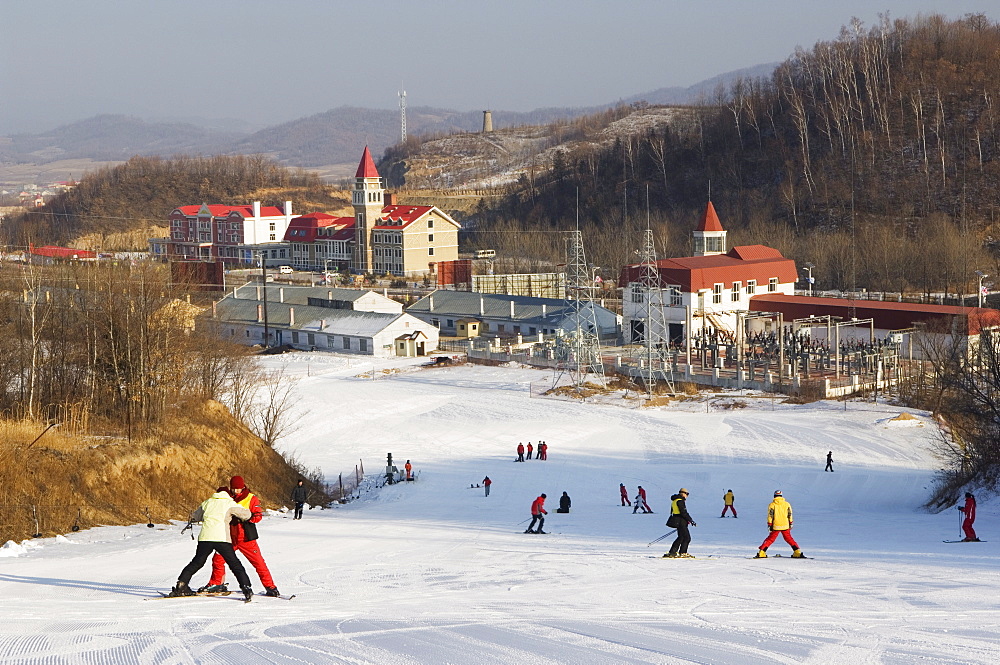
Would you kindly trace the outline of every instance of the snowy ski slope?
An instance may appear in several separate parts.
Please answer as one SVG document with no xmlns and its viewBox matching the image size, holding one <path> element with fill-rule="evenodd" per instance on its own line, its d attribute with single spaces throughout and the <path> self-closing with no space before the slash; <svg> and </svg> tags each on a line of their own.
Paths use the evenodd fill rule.
<svg viewBox="0 0 1000 665">
<path fill-rule="evenodd" d="M 261 547 L 282 593 L 298 595 L 292 602 L 260 597 L 248 606 L 230 597 L 146 600 L 169 588 L 195 548 L 179 525 L 105 527 L 0 549 L 0 645 L 0 662 L 9 665 L 65 663 L 371 663 L 613 663 L 813 664 L 996 663 L 1000 658 L 1000 578 L 996 566 L 995 508 L 981 496 L 977 526 L 986 544 L 944 544 L 959 535 L 958 510 L 932 515 L 920 510 L 937 465 L 928 448 L 935 428 L 923 412 L 912 422 L 889 421 L 902 410 L 887 405 L 823 403 L 795 407 L 748 399 L 748 408 L 706 412 L 704 401 L 646 410 L 529 397 L 527 384 L 550 376 L 532 369 L 470 367 L 417 370 L 412 361 L 397 360 L 372 362 L 324 353 L 268 358 L 296 381 L 299 429 L 284 446 L 308 466 L 320 466 L 331 479 L 363 459 L 370 474 L 392 453 L 399 467 L 409 458 L 420 473 L 418 482 L 393 485 L 346 506 L 309 510 L 300 522 L 275 513 L 260 524 Z M 780 488 L 795 509 L 795 537 L 811 560 L 748 560 L 766 535 L 765 510 L 774 490 Z M 663 560 L 669 541 L 646 545 L 664 533 L 670 494 L 688 487 L 695 560 Z M 542 491 L 548 495 L 547 535 L 523 535 L 530 501 Z M 635 514 L 618 504 L 620 481 L 634 494 L 641 483 L 655 514 Z M 512 462 L 517 442 L 549 442 L 549 461 Z M 719 519 L 724 491 L 732 488 L 740 518 Z M 574 500 L 570 515 L 554 513 L 563 490 Z M 494 482 L 489 498 L 476 485 L 488 474 Z M 823 473 L 826 451 L 833 450 L 835 473 Z M 771 553 L 791 552 L 779 538 Z M 207 567 L 193 579 L 196 585 L 207 581 Z"/>
</svg>

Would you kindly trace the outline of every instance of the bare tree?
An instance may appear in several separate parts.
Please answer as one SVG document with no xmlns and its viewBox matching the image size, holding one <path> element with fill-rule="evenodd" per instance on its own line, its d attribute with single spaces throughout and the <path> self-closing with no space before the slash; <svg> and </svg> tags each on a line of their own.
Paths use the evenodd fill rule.
<svg viewBox="0 0 1000 665">
<path fill-rule="evenodd" d="M 296 431 L 298 425 L 292 420 L 293 394 L 293 384 L 287 380 L 285 368 L 265 374 L 254 403 L 250 408 L 250 418 L 249 425 L 252 431 L 270 446 L 272 447 L 282 438 Z"/>
</svg>

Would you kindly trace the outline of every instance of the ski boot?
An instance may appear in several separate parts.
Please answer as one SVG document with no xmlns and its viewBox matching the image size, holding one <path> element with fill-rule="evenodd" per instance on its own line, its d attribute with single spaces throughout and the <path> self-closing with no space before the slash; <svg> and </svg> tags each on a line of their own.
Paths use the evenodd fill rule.
<svg viewBox="0 0 1000 665">
<path fill-rule="evenodd" d="M 674 552 L 669 552 L 664 554 L 662 558 L 677 558 L 678 554 Z"/>
<path fill-rule="evenodd" d="M 281 592 L 275 587 L 266 587 L 264 596 L 275 597 L 279 597 Z"/>
<path fill-rule="evenodd" d="M 754 558 L 767 558 L 767 554 L 765 549 L 759 549 L 757 553 Z"/>
<path fill-rule="evenodd" d="M 207 585 L 199 588 L 198 593 L 226 594 L 230 593 L 226 583 L 221 584 L 213 585 Z"/>
<path fill-rule="evenodd" d="M 678 558 L 695 558 L 694 556 L 689 554 L 689 553 L 684 553 L 677 554 Z"/>
<path fill-rule="evenodd" d="M 197 595 L 195 591 L 191 589 L 187 583 L 180 581 L 179 580 L 168 595 L 169 597 L 192 596 Z"/>
<path fill-rule="evenodd" d="M 528 529 L 523 532 L 526 534 L 534 533 L 534 531 L 530 529 Z"/>
<path fill-rule="evenodd" d="M 252 587 L 248 586 L 242 587 L 240 587 L 244 595 L 245 601 L 247 603 L 251 602 L 254 594 Z"/>
<path fill-rule="evenodd" d="M 800 549 L 795 549 L 790 557 L 795 558 L 804 558 L 804 555 Z"/>
<path fill-rule="evenodd" d="M 546 534 L 549 532 L 544 532 L 543 530 L 539 529 L 534 532 L 534 533 L 539 534 Z"/>
</svg>

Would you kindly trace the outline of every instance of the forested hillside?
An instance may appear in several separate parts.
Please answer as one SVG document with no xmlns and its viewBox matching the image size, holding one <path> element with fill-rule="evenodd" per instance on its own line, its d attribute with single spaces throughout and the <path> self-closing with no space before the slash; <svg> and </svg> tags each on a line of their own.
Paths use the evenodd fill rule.
<svg viewBox="0 0 1000 665">
<path fill-rule="evenodd" d="M 90 244 L 89 249 L 128 250 L 146 249 L 146 238 L 157 235 L 150 227 L 165 226 L 167 215 L 177 206 L 203 203 L 246 204 L 258 199 L 264 204 L 281 206 L 284 200 L 292 200 L 295 213 L 339 208 L 344 202 L 334 198 L 316 175 L 299 170 L 293 171 L 259 155 L 169 159 L 136 157 L 121 165 L 103 169 L 82 179 L 77 188 L 60 195 L 42 208 L 7 219 L 0 227 L 0 242 L 9 245 L 72 244 L 84 236 L 100 236 L 104 241 L 99 246 Z"/>
<path fill-rule="evenodd" d="M 996 106 L 1000 80 L 1000 26 L 977 14 L 954 22 L 937 16 L 846 27 L 838 39 L 796 53 L 766 78 L 736 80 L 721 104 L 703 108 L 694 122 L 677 123 L 636 134 L 621 134 L 613 145 L 582 143 L 552 159 L 551 168 L 509 186 L 501 202 L 482 212 L 476 244 L 508 251 L 506 230 L 530 231 L 527 249 L 543 256 L 561 249 L 544 231 L 574 224 L 578 209 L 595 261 L 605 267 L 628 262 L 649 216 L 667 253 L 685 253 L 690 231 L 710 195 L 734 243 L 767 242 L 797 260 L 817 263 L 818 286 L 829 288 L 863 287 L 892 290 L 970 290 L 978 268 L 997 274 L 993 242 L 1000 195 L 995 185 L 1000 169 L 1000 113 Z"/>
</svg>

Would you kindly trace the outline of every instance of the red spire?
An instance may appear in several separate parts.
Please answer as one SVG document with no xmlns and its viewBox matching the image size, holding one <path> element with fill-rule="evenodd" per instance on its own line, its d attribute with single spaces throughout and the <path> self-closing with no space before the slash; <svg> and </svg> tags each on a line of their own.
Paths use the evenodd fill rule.
<svg viewBox="0 0 1000 665">
<path fill-rule="evenodd" d="M 366 145 L 355 178 L 376 178 L 380 177 L 368 148 Z"/>
<path fill-rule="evenodd" d="M 711 201 L 709 201 L 704 214 L 699 225 L 696 230 L 699 231 L 724 231 L 713 205 Z"/>
</svg>

